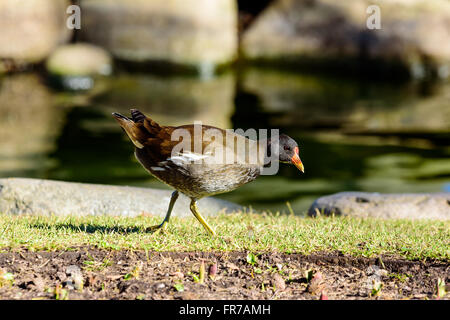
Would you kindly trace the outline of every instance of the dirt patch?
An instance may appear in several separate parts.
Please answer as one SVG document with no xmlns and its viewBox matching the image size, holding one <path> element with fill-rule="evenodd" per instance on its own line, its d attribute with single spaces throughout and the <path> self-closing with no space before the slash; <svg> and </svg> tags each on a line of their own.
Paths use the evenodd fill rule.
<svg viewBox="0 0 450 320">
<path fill-rule="evenodd" d="M 89 247 L 80 247 L 73 251 L 35 252 L 24 250 L 0 253 L 0 271 L 5 279 L 1 282 L 0 299 L 185 299 L 317 299 L 321 298 L 336 299 L 436 299 L 438 278 L 450 283 L 450 263 L 441 261 L 411 261 L 386 257 L 371 259 L 350 257 L 337 253 L 328 253 L 307 255 L 295 254 L 266 253 L 254 256 L 245 252 L 200 252 L 192 253 L 128 251 L 105 250 Z"/>
</svg>

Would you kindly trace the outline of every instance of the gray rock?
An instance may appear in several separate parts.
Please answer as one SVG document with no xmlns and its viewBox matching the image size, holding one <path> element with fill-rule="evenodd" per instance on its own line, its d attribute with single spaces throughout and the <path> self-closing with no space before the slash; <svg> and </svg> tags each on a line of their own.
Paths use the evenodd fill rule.
<svg viewBox="0 0 450 320">
<path fill-rule="evenodd" d="M 164 217 L 167 209 L 172 191 L 156 189 L 101 185 L 87 184 L 23 178 L 0 179 L 0 212 L 7 214 L 80 215 L 78 216 L 98 215 L 137 216 L 144 213 Z M 204 198 L 197 203 L 201 213 L 206 216 L 215 215 L 221 212 L 230 212 L 240 210 L 240 206 L 223 200 L 211 198 Z M 191 216 L 189 208 L 190 199 L 181 194 L 174 207 L 172 215 L 182 217 Z"/>
<path fill-rule="evenodd" d="M 65 282 L 65 287 L 70 290 L 75 290 L 75 287 L 71 279 L 67 280 Z"/>
<path fill-rule="evenodd" d="M 334 214 L 338 215 L 360 217 L 364 218 L 368 217 L 400 219 L 431 219 L 450 220 L 450 193 L 395 194 L 366 193 L 362 192 L 344 192 L 322 197 L 316 200 L 309 209 L 308 216 L 316 216 L 318 213 L 326 215 Z"/>
<path fill-rule="evenodd" d="M 81 270 L 78 266 L 74 265 L 69 265 L 66 269 L 66 274 L 73 277 L 76 276 L 82 276 Z"/>
<path fill-rule="evenodd" d="M 81 269 L 77 266 L 75 265 L 71 265 L 66 268 L 66 274 L 71 277 L 66 281 L 66 285 L 69 289 L 73 290 L 74 289 L 78 290 L 82 290 L 83 286 L 83 277 Z"/>
<path fill-rule="evenodd" d="M 84 40 L 102 46 L 110 51 L 114 56 L 124 60 L 133 62 L 164 61 L 185 65 L 203 66 L 207 69 L 217 64 L 228 63 L 234 58 L 237 52 L 237 6 L 235 0 L 197 0 L 193 1 L 177 0 L 128 1 L 118 0 L 85 0 L 80 3 L 83 14 L 81 32 L 81 36 Z"/>
<path fill-rule="evenodd" d="M 424 76 L 423 65 L 428 65 L 428 59 L 441 66 L 435 71 L 444 78 L 449 76 L 448 65 L 450 58 L 450 3 L 445 0 L 388 0 L 347 0 L 343 1 L 329 0 L 277 0 L 264 12 L 256 20 L 244 34 L 242 40 L 242 50 L 245 56 L 252 59 L 281 59 L 291 58 L 295 59 L 310 58 L 356 58 L 361 55 L 377 59 L 393 60 L 398 59 L 411 67 L 411 73 L 418 78 Z M 367 21 L 370 15 L 366 11 L 370 5 L 380 6 L 381 29 L 370 30 L 367 26 Z"/>
<path fill-rule="evenodd" d="M 159 290 L 164 289 L 165 288 L 165 284 L 163 283 L 159 283 L 156 285 L 156 289 Z"/>
<path fill-rule="evenodd" d="M 366 273 L 368 276 L 375 275 L 381 279 L 381 277 L 385 276 L 389 275 L 388 274 L 387 270 L 383 269 L 382 269 L 376 265 L 370 265 L 370 266 L 366 268 Z"/>
</svg>

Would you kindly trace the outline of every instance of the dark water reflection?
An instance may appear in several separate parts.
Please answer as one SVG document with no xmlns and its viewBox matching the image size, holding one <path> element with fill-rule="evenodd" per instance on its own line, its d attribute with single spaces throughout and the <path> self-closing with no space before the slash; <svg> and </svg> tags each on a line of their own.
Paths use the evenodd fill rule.
<svg viewBox="0 0 450 320">
<path fill-rule="evenodd" d="M 254 182 L 221 197 L 260 209 L 287 211 L 286 201 L 290 203 L 297 213 L 304 212 L 314 199 L 322 195 L 341 191 L 358 190 L 378 192 L 426 192 L 449 191 L 450 177 L 450 84 L 417 84 L 369 83 L 348 79 L 323 77 L 260 69 L 249 69 L 236 75 L 225 74 L 210 80 L 200 80 L 188 77 L 167 77 L 121 74 L 102 82 L 88 95 L 74 95 L 52 92 L 36 74 L 16 75 L 0 79 L 0 177 L 19 176 L 96 183 L 165 187 L 146 173 L 132 156 L 132 146 L 110 115 L 114 111 L 125 112 L 132 107 L 138 107 L 163 124 L 182 124 L 200 120 L 204 123 L 229 128 L 279 128 L 300 142 L 302 158 L 307 172 L 302 176 L 294 166 L 281 166 L 278 176 L 262 176 Z"/>
</svg>

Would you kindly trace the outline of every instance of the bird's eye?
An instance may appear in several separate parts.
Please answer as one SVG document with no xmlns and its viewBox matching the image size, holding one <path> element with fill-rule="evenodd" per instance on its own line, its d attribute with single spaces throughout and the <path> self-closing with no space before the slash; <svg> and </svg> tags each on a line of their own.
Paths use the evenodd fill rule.
<svg viewBox="0 0 450 320">
<path fill-rule="evenodd" d="M 290 147 L 288 146 L 284 146 L 284 150 L 290 150 Z"/>
</svg>

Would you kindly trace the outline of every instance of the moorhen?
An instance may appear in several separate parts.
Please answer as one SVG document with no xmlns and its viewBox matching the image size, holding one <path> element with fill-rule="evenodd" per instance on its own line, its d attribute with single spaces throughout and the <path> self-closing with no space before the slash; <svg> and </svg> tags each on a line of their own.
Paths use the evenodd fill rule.
<svg viewBox="0 0 450 320">
<path fill-rule="evenodd" d="M 299 156 L 299 149 L 297 144 L 292 138 L 282 134 L 274 138 L 256 141 L 226 130 L 210 126 L 194 124 L 175 127 L 171 126 L 161 126 L 138 110 L 131 108 L 131 119 L 116 112 L 113 115 L 135 146 L 135 156 L 145 169 L 158 179 L 175 189 L 172 194 L 166 216 L 161 224 L 149 228 L 150 232 L 165 229 L 170 218 L 171 212 L 180 192 L 191 198 L 190 209 L 193 214 L 211 235 L 216 234 L 199 213 L 196 202 L 204 197 L 231 191 L 257 178 L 267 166 L 267 160 L 273 150 L 277 157 L 276 161 L 293 164 L 304 173 L 304 168 Z"/>
</svg>

